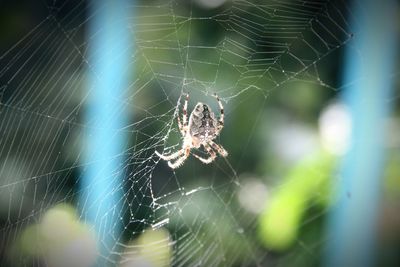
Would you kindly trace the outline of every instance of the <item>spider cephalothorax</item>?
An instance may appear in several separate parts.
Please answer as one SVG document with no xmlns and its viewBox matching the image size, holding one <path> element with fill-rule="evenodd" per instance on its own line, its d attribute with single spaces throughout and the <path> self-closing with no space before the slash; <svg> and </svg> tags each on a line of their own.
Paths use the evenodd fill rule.
<svg viewBox="0 0 400 267">
<path fill-rule="evenodd" d="M 164 160 L 168 161 L 169 166 L 174 169 L 182 165 L 189 155 L 192 148 L 199 148 L 203 146 L 209 156 L 205 158 L 192 154 L 201 161 L 207 164 L 212 162 L 217 156 L 216 151 L 225 158 L 228 154 L 224 148 L 213 141 L 219 134 L 223 127 L 224 121 L 224 112 L 222 104 L 218 96 L 214 95 L 218 102 L 220 109 L 220 115 L 219 119 L 216 118 L 209 105 L 202 103 L 197 103 L 194 109 L 191 113 L 188 122 L 187 119 L 187 108 L 189 97 L 186 93 L 186 98 L 184 103 L 182 121 L 181 123 L 180 116 L 178 113 L 178 125 L 183 138 L 183 143 L 182 148 L 178 151 L 169 155 L 165 155 L 161 154 L 156 151 L 157 155 Z M 173 163 L 172 160 L 176 160 Z"/>
</svg>

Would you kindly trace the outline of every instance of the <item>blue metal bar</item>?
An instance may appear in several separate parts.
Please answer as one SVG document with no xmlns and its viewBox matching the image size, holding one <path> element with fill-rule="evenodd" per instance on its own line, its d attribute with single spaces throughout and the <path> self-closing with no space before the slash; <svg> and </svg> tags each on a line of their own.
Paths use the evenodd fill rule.
<svg viewBox="0 0 400 267">
<path fill-rule="evenodd" d="M 352 132 L 349 151 L 345 156 L 340 167 L 338 182 L 337 202 L 329 216 L 328 229 L 328 240 L 325 263 L 326 267 L 337 267 L 341 266 L 354 267 L 363 267 L 374 266 L 376 246 L 376 231 L 382 184 L 385 151 L 384 150 L 385 132 L 384 119 L 390 111 L 390 96 L 393 85 L 391 73 L 393 73 L 398 45 L 396 26 L 398 21 L 396 17 L 397 3 L 392 0 L 381 1 L 367 0 L 353 5 L 351 25 L 355 37 L 349 44 L 346 52 L 344 74 L 344 84 L 350 85 L 343 90 L 342 98 L 349 108 L 352 121 Z"/>
<path fill-rule="evenodd" d="M 133 46 L 132 33 L 129 29 L 127 9 L 130 1 L 124 0 L 113 1 L 109 0 L 90 0 L 88 37 L 89 43 L 88 69 L 89 77 L 87 105 L 85 124 L 87 128 L 85 146 L 83 175 L 81 186 L 80 206 L 83 218 L 95 228 L 98 242 L 98 249 L 101 256 L 96 266 L 107 266 L 107 260 L 115 260 L 110 252 L 116 252 L 116 242 L 121 238 L 122 226 L 122 218 L 123 179 L 124 149 L 126 149 L 127 137 L 121 129 L 127 125 L 126 91 L 129 84 L 129 79 L 132 75 L 132 69 L 128 67 L 131 59 Z"/>
</svg>

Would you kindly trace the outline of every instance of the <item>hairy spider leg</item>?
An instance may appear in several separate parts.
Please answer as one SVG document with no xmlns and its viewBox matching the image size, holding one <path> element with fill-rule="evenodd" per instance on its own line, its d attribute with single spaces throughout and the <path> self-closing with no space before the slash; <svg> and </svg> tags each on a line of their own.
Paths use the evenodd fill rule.
<svg viewBox="0 0 400 267">
<path fill-rule="evenodd" d="M 183 125 L 180 118 L 179 109 L 178 112 L 177 120 L 178 122 L 178 126 L 182 136 L 184 136 L 186 135 L 187 127 L 186 128 L 187 120 L 187 104 L 189 99 L 189 95 L 188 94 L 184 94 L 185 96 L 185 101 L 183 109 Z"/>
<path fill-rule="evenodd" d="M 179 130 L 180 130 L 182 136 L 185 136 L 186 134 L 186 130 L 184 126 L 183 128 L 183 126 L 180 119 L 180 115 L 178 114 L 177 118 Z"/>
<path fill-rule="evenodd" d="M 187 120 L 187 109 L 189 98 L 189 93 L 188 95 L 186 92 L 185 97 L 186 95 L 183 109 L 183 126 L 185 130 L 186 133 L 187 130 L 188 123 Z"/>
<path fill-rule="evenodd" d="M 168 163 L 169 167 L 173 169 L 177 168 L 183 164 L 184 162 L 188 157 L 190 153 L 190 147 L 185 147 L 187 148 L 183 148 L 178 152 L 183 151 L 184 151 L 184 154 L 180 157 L 173 163 L 170 161 L 168 161 Z"/>
<path fill-rule="evenodd" d="M 212 141 L 209 141 L 208 144 L 210 144 L 218 153 L 224 157 L 228 156 L 228 152 L 220 145 L 219 145 Z"/>
<path fill-rule="evenodd" d="M 218 95 L 216 94 L 214 94 L 214 97 L 217 99 L 220 110 L 219 124 L 218 127 L 218 134 L 221 131 L 224 125 L 224 109 L 221 101 Z"/>
<path fill-rule="evenodd" d="M 194 156 L 204 163 L 207 164 L 208 164 L 215 160 L 216 156 L 217 156 L 216 154 L 211 148 L 208 144 L 205 144 L 203 145 L 205 149 L 209 155 L 209 157 L 208 158 L 204 158 L 199 156 L 195 154 L 192 155 Z"/>
<path fill-rule="evenodd" d="M 161 154 L 157 151 L 154 152 L 158 155 L 156 156 L 158 156 L 162 159 L 166 161 L 168 161 L 176 158 L 180 156 L 184 153 L 184 149 L 183 148 L 178 151 L 174 153 L 169 155 L 165 155 Z"/>
</svg>

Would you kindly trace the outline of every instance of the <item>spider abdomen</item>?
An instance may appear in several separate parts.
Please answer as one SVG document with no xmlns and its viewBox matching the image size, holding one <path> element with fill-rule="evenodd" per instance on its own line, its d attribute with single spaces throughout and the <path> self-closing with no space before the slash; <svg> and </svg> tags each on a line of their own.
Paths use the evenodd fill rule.
<svg viewBox="0 0 400 267">
<path fill-rule="evenodd" d="M 217 121 L 214 114 L 211 109 L 207 104 L 198 103 L 195 108 L 192 112 L 190 116 L 189 121 L 190 135 L 197 138 L 201 141 L 205 141 L 214 139 L 216 135 L 217 129 Z"/>
</svg>

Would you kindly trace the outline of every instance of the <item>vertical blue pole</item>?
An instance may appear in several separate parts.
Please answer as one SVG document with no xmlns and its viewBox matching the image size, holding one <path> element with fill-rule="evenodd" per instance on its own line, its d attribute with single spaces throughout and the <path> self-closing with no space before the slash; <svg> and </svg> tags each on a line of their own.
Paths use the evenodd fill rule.
<svg viewBox="0 0 400 267">
<path fill-rule="evenodd" d="M 88 68 L 89 77 L 87 107 L 85 115 L 85 123 L 87 127 L 85 144 L 84 163 L 80 201 L 82 216 L 89 224 L 93 225 L 96 232 L 98 250 L 101 255 L 96 266 L 106 266 L 108 261 L 115 260 L 110 252 L 116 252 L 116 243 L 122 237 L 122 219 L 123 177 L 124 150 L 127 142 L 125 134 L 121 130 L 127 123 L 127 106 L 125 105 L 126 93 L 129 83 L 129 78 L 132 74 L 132 69 L 129 68 L 133 45 L 132 34 L 129 29 L 128 18 L 129 0 L 90 0 L 89 5 L 89 18 L 88 37 L 89 45 Z"/>
<path fill-rule="evenodd" d="M 329 217 L 328 228 L 328 240 L 325 267 L 362 267 L 375 266 L 374 259 L 376 247 L 376 231 L 381 191 L 383 183 L 385 128 L 384 119 L 390 111 L 390 93 L 393 86 L 393 81 L 391 75 L 394 71 L 395 61 L 397 57 L 396 52 L 398 48 L 397 33 L 396 2 L 392 0 L 379 1 L 373 0 L 365 0 L 353 5 L 351 26 L 354 36 L 346 51 L 344 74 L 344 84 L 350 84 L 343 92 L 342 99 L 348 105 L 352 119 L 352 132 L 350 148 L 340 167 L 338 185 L 337 202 Z"/>
</svg>

